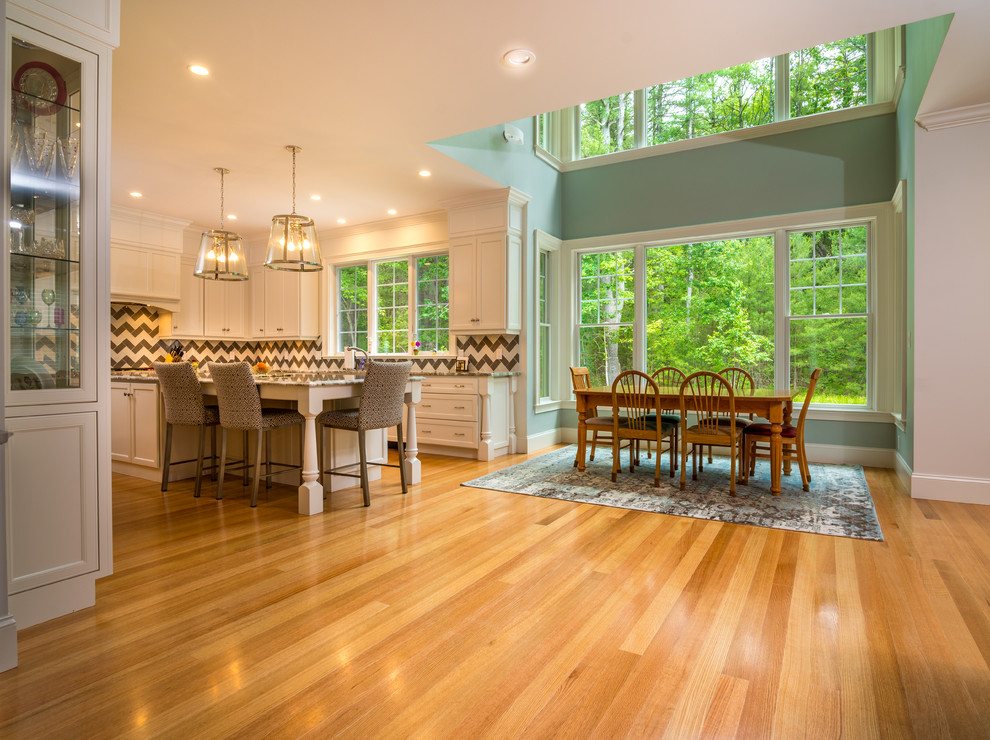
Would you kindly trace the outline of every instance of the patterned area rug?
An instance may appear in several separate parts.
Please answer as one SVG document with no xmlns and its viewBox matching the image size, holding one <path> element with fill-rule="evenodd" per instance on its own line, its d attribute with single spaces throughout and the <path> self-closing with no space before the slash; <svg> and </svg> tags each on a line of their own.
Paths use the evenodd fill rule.
<svg viewBox="0 0 990 740">
<path fill-rule="evenodd" d="M 651 460 L 643 454 L 635 475 L 628 473 L 628 461 L 614 484 L 611 480 L 611 451 L 599 449 L 583 473 L 573 466 L 577 446 L 572 445 L 461 484 L 465 486 L 630 509 L 804 532 L 882 541 L 883 537 L 862 468 L 858 466 L 811 464 L 811 491 L 803 492 L 796 462 L 791 476 L 782 476 L 782 493 L 775 497 L 770 492 L 769 461 L 758 461 L 756 476 L 750 478 L 749 487 L 737 483 L 737 495 L 733 497 L 728 494 L 729 462 L 728 457 L 716 456 L 711 464 L 706 463 L 697 481 L 692 481 L 689 466 L 686 491 L 679 490 L 679 469 L 673 481 L 669 476 L 666 454 L 663 458 L 659 488 L 653 488 L 655 455 Z"/>
</svg>

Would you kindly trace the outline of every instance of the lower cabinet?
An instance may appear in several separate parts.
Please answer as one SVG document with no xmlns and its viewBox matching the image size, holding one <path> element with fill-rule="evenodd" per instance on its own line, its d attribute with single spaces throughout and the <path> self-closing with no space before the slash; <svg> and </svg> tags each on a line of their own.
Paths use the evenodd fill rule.
<svg viewBox="0 0 990 740">
<path fill-rule="evenodd" d="M 7 582 L 11 613 L 16 616 L 18 629 L 94 604 L 96 577 L 111 572 L 109 505 L 104 502 L 105 514 L 101 510 L 97 446 L 98 434 L 97 411 L 7 418 L 4 426 L 14 434 L 3 448 L 7 456 L 7 533 L 8 565 Z"/>
<path fill-rule="evenodd" d="M 422 398 L 416 409 L 416 430 L 419 449 L 429 452 L 487 460 L 513 451 L 512 390 L 513 377 L 474 376 L 435 376 L 422 380 Z"/>
<path fill-rule="evenodd" d="M 115 382 L 111 383 L 111 460 L 120 462 L 158 468 L 159 460 L 158 384 L 154 382 Z"/>
</svg>

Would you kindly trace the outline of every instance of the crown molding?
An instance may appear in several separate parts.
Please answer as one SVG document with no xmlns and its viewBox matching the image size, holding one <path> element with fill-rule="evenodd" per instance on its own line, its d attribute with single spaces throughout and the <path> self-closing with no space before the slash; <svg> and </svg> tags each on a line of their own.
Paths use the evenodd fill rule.
<svg viewBox="0 0 990 740">
<path fill-rule="evenodd" d="M 916 117 L 916 123 L 925 130 L 932 131 L 973 124 L 990 122 L 990 102 L 976 105 L 967 106 L 921 114 Z"/>
</svg>

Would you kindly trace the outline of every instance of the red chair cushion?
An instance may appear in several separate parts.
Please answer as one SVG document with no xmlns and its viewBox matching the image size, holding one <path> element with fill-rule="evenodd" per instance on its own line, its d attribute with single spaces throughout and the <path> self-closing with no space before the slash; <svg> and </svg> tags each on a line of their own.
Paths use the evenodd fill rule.
<svg viewBox="0 0 990 740">
<path fill-rule="evenodd" d="M 742 432 L 747 435 L 756 435 L 769 437 L 773 434 L 771 424 L 767 423 L 748 424 Z M 789 425 L 781 425 L 781 436 L 787 438 L 796 438 L 797 434 L 796 427 Z"/>
</svg>

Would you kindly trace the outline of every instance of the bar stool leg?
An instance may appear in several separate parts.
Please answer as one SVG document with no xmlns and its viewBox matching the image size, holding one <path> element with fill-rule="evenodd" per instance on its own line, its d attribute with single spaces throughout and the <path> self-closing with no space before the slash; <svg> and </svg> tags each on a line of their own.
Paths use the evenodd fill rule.
<svg viewBox="0 0 990 740">
<path fill-rule="evenodd" d="M 243 433 L 243 461 L 244 469 L 243 486 L 248 487 L 250 480 L 249 432 L 246 429 Z"/>
<path fill-rule="evenodd" d="M 163 472 L 161 486 L 161 491 L 166 492 L 168 483 L 170 464 L 172 433 L 173 427 L 171 423 L 166 423 L 166 433 Z"/>
<path fill-rule="evenodd" d="M 255 462 L 255 474 L 251 499 L 251 506 L 256 508 L 257 504 L 258 489 L 261 475 L 262 453 L 262 449 L 264 433 L 260 428 L 256 431 L 257 436 Z M 245 457 L 247 457 L 247 451 L 245 451 Z M 247 458 L 244 463 L 247 464 Z"/>
<path fill-rule="evenodd" d="M 194 497 L 200 497 L 201 489 L 203 466 L 204 449 L 205 445 L 205 424 L 201 424 L 199 429 L 198 452 Z"/>
<path fill-rule="evenodd" d="M 211 428 L 211 456 L 212 460 L 211 475 L 211 480 L 216 482 L 217 478 L 217 426 L 213 425 Z"/>
<path fill-rule="evenodd" d="M 219 479 L 217 487 L 216 500 L 222 500 L 222 493 L 226 462 L 227 440 L 227 431 L 225 427 L 221 431 L 221 445 L 220 456 Z"/>
<path fill-rule="evenodd" d="M 370 494 L 368 481 L 366 447 L 366 436 L 364 430 L 358 430 L 360 465 L 360 478 L 362 487 L 364 502 L 364 506 L 370 506 Z"/>
<path fill-rule="evenodd" d="M 270 489 L 272 485 L 271 474 L 271 429 L 265 435 L 266 465 L 266 489 Z"/>
<path fill-rule="evenodd" d="M 405 468 L 403 433 L 402 424 L 400 421 L 396 426 L 397 434 L 396 433 L 401 487 L 403 495 L 407 493 L 407 486 Z"/>
</svg>

